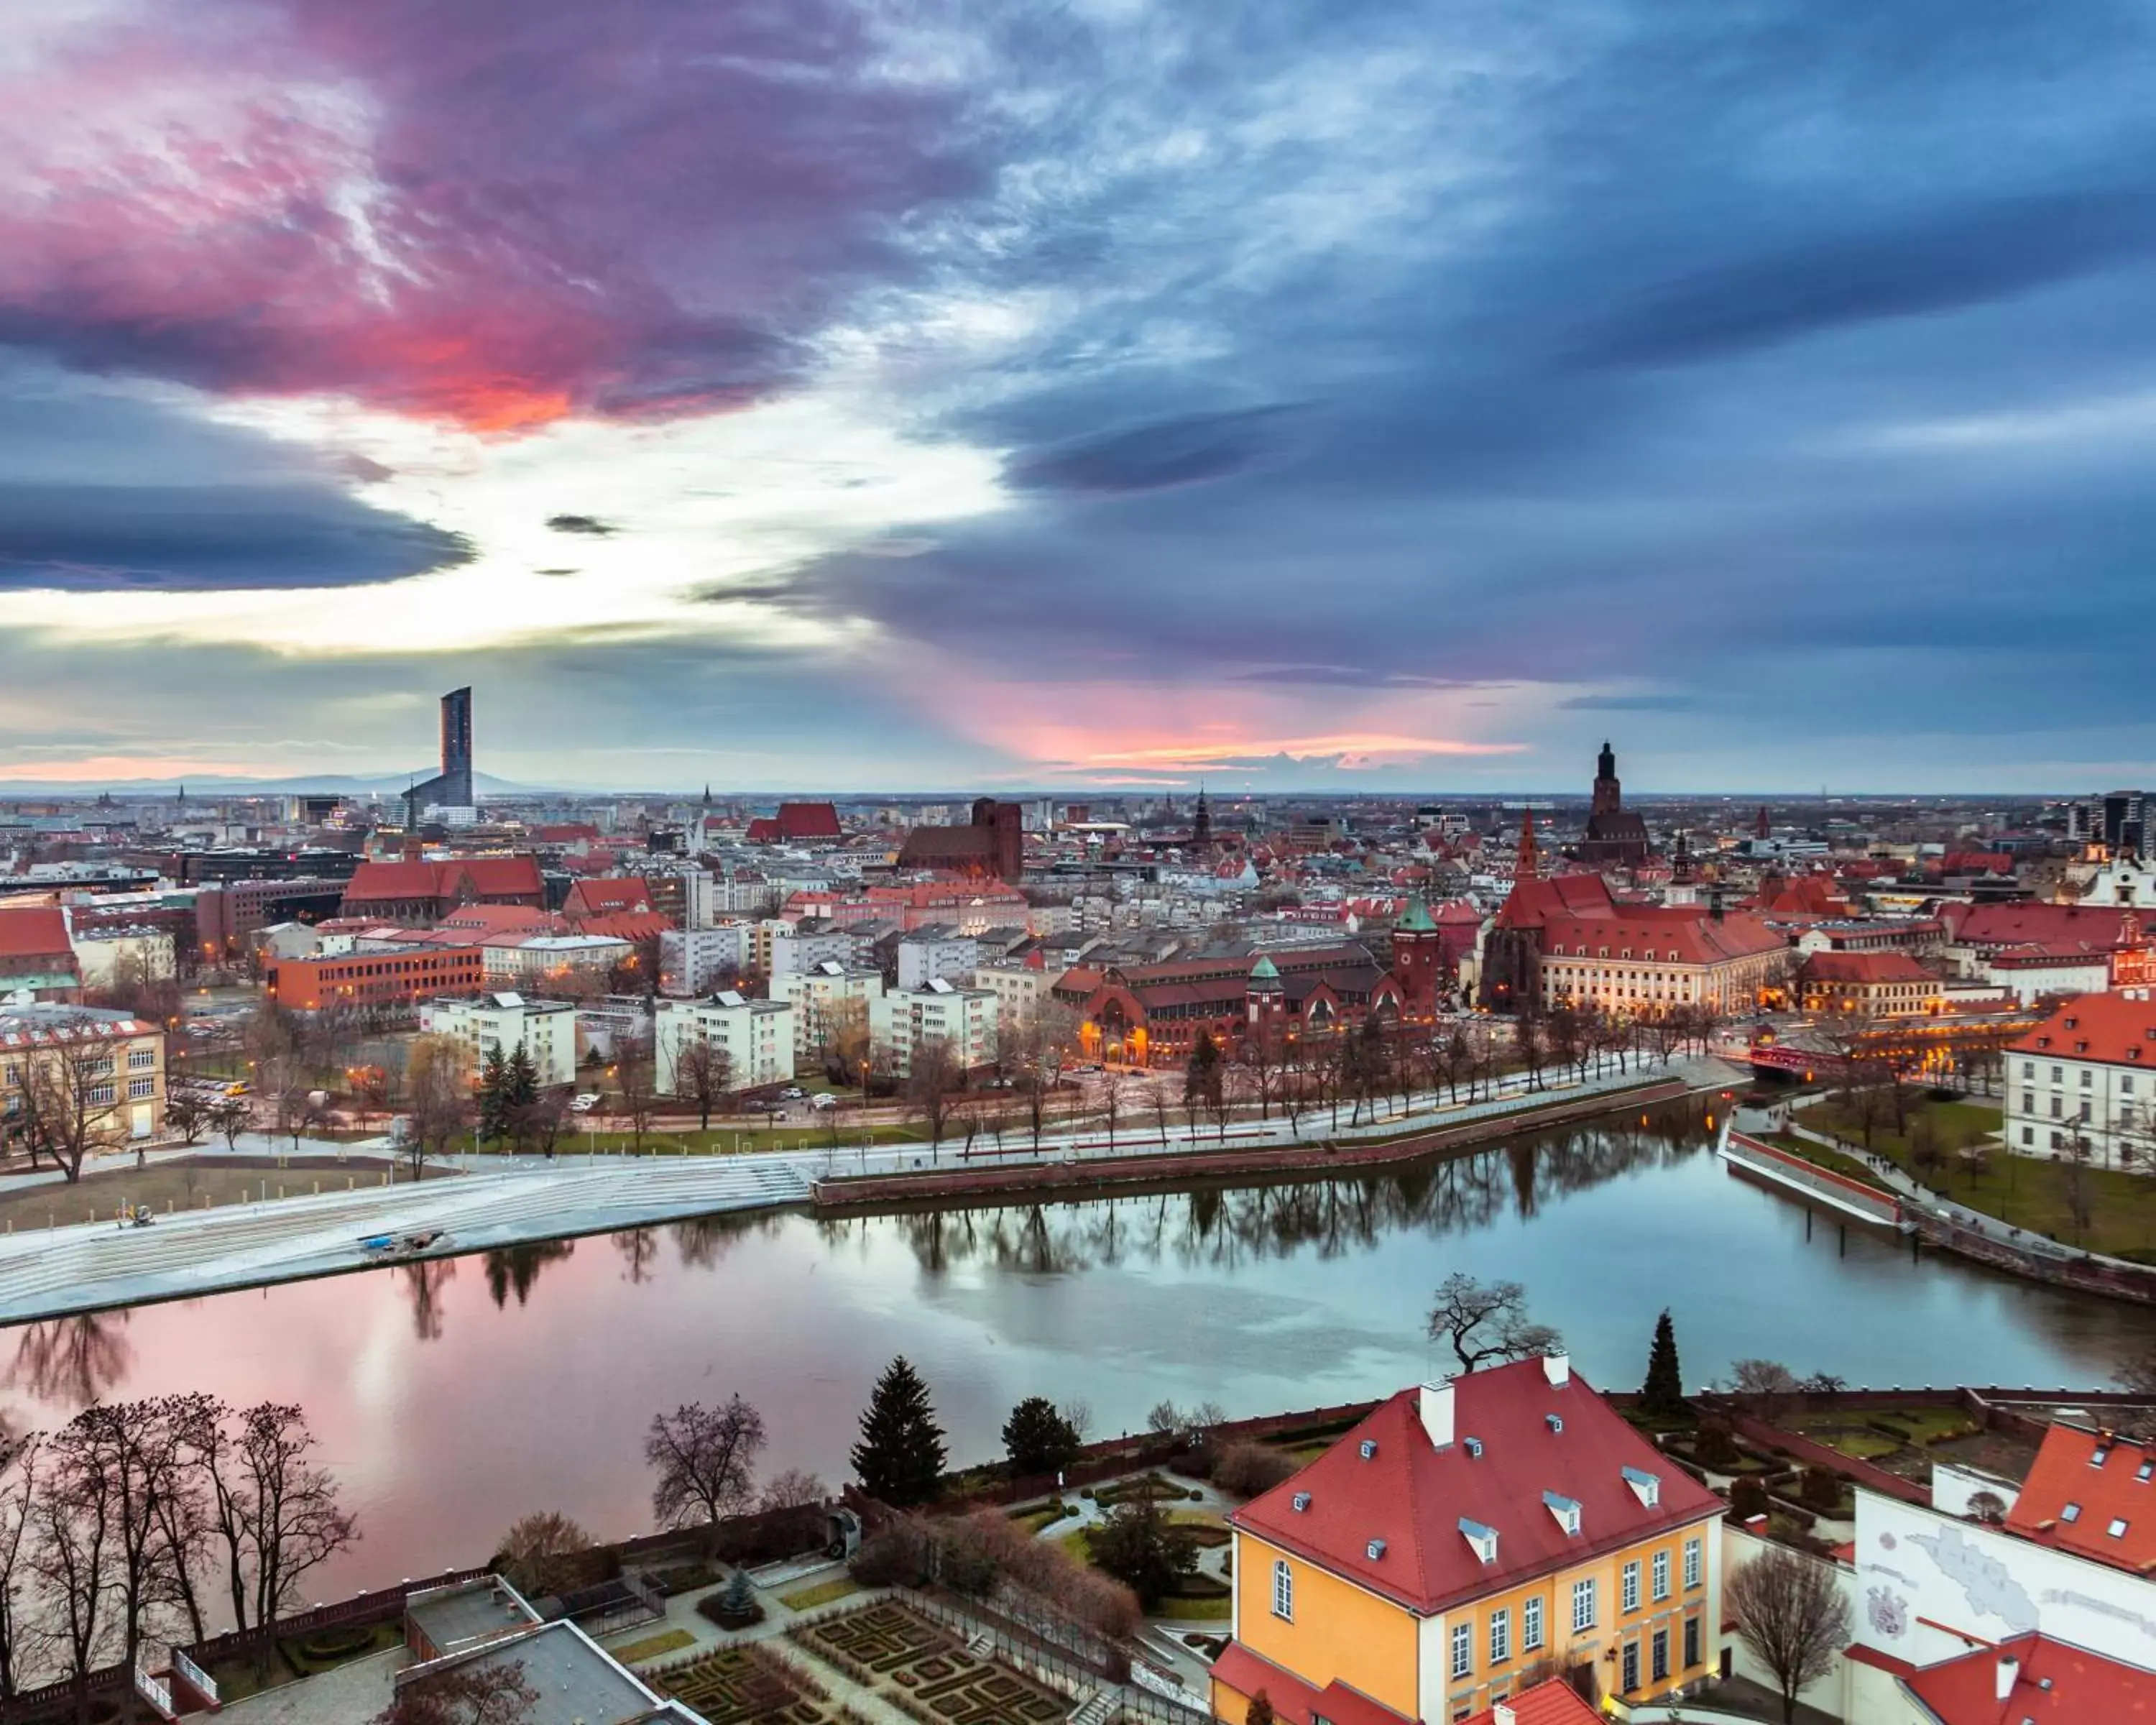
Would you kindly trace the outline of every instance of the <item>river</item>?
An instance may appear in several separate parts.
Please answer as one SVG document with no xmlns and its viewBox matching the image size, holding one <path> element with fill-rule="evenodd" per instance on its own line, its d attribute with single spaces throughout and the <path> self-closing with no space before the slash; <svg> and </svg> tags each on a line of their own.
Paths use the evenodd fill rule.
<svg viewBox="0 0 2156 1725">
<path fill-rule="evenodd" d="M 799 1214 L 724 1218 L 28 1326 L 0 1338 L 0 1404 L 12 1429 L 59 1423 L 90 1396 L 208 1389 L 236 1404 L 270 1398 L 302 1404 L 362 1522 L 365 1540 L 310 1587 L 321 1598 L 485 1559 L 504 1527 L 530 1509 L 560 1508 L 603 1538 L 649 1527 L 641 1433 L 657 1409 L 740 1392 L 761 1408 L 770 1435 L 762 1471 L 802 1466 L 837 1483 L 870 1381 L 893 1353 L 909 1355 L 930 1383 L 955 1462 L 993 1457 L 1008 1409 L 1027 1394 L 1088 1402 L 1096 1436 L 1137 1428 L 1158 1399 L 1217 1401 L 1235 1416 L 1378 1396 L 1446 1365 L 1422 1333 L 1430 1291 L 1451 1271 L 1526 1283 L 1535 1317 L 1558 1326 L 1590 1382 L 1636 1385 L 1657 1312 L 1671 1308 L 1688 1386 L 1756 1354 L 1864 1384 L 2102 1384 L 2149 1323 L 2146 1312 L 2003 1278 L 1835 1223 L 1726 1172 L 1712 1156 L 1699 1107 L 1681 1106 L 1529 1137 L 1475 1155 L 1358 1180 L 821 1222 Z"/>
</svg>

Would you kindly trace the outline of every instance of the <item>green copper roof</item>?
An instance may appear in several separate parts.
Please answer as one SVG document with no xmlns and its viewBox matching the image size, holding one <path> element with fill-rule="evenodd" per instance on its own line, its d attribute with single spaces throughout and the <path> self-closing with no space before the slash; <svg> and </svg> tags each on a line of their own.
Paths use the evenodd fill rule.
<svg viewBox="0 0 2156 1725">
<path fill-rule="evenodd" d="M 1269 956 L 1260 955 L 1250 973 L 1253 980 L 1278 980 L 1281 973 Z"/>
<path fill-rule="evenodd" d="M 1436 927 L 1421 899 L 1417 898 L 1411 901 L 1408 910 L 1394 924 L 1395 930 L 1415 932 L 1435 932 Z"/>
</svg>

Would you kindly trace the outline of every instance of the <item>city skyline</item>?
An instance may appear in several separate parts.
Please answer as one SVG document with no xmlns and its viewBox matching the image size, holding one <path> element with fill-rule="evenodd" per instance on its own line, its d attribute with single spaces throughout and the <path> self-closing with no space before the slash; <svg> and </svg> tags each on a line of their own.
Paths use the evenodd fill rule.
<svg viewBox="0 0 2156 1725">
<path fill-rule="evenodd" d="M 2039 19 L 2002 6 L 1827 19 L 1802 9 L 1495 12 L 1284 4 L 1234 27 L 1137 1 L 1058 8 L 802 3 L 784 9 L 205 3 L 180 16 L 126 0 L 73 0 L 21 21 L 0 67 L 0 787 L 401 773 L 427 762 L 439 692 L 472 684 L 481 770 L 520 784 L 861 791 L 952 788 L 1419 794 L 1581 792 L 1605 734 L 1642 794 L 2082 793 L 2156 772 L 2132 616 L 2156 506 L 2143 477 L 2156 428 L 2156 357 L 2141 314 L 2156 270 L 2156 194 L 2136 175 L 2156 29 L 2124 9 Z"/>
</svg>

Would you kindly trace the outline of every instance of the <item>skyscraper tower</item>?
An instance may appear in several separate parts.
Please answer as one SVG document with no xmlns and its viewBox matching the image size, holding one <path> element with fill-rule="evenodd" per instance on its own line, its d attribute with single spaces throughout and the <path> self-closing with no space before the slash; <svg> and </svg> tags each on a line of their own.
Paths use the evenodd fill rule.
<svg viewBox="0 0 2156 1725">
<path fill-rule="evenodd" d="M 417 829 L 419 811 L 427 806 L 471 807 L 476 803 L 473 783 L 472 690 L 468 686 L 445 693 L 440 700 L 440 772 L 434 777 L 411 786 L 405 793 L 407 832 Z"/>
</svg>

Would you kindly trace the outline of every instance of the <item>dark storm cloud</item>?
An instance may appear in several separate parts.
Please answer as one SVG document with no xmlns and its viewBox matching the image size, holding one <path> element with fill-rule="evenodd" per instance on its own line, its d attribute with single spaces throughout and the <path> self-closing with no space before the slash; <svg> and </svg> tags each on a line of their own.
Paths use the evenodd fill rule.
<svg viewBox="0 0 2156 1725">
<path fill-rule="evenodd" d="M 326 490 L 238 486 L 23 486 L 0 484 L 0 585 L 76 589 L 305 588 L 394 579 L 469 561 L 472 548 L 459 536 L 371 508 Z"/>
<path fill-rule="evenodd" d="M 1690 363 L 1790 341 L 1838 327 L 1948 311 L 2030 291 L 2145 258 L 2156 248 L 2156 195 L 2091 190 L 1984 201 L 1965 209 L 1918 213 L 1912 221 L 1866 233 L 1824 236 L 1800 245 L 1669 283 L 1619 312 L 1582 343 L 1574 356 L 1583 363 L 1621 365 Z"/>
<path fill-rule="evenodd" d="M 171 404 L 116 388 L 85 391 L 49 366 L 0 349 L 0 588 L 273 588 L 325 587 L 399 578 L 467 562 L 473 548 L 459 536 L 366 504 L 342 489 L 353 469 L 246 430 L 203 423 Z"/>
<path fill-rule="evenodd" d="M 1013 467 L 1009 478 L 1021 489 L 1086 494 L 1147 490 L 1208 481 L 1244 470 L 1261 459 L 1280 440 L 1286 408 L 1270 407 L 1179 418 L 1117 432 L 1033 455 Z"/>
</svg>

